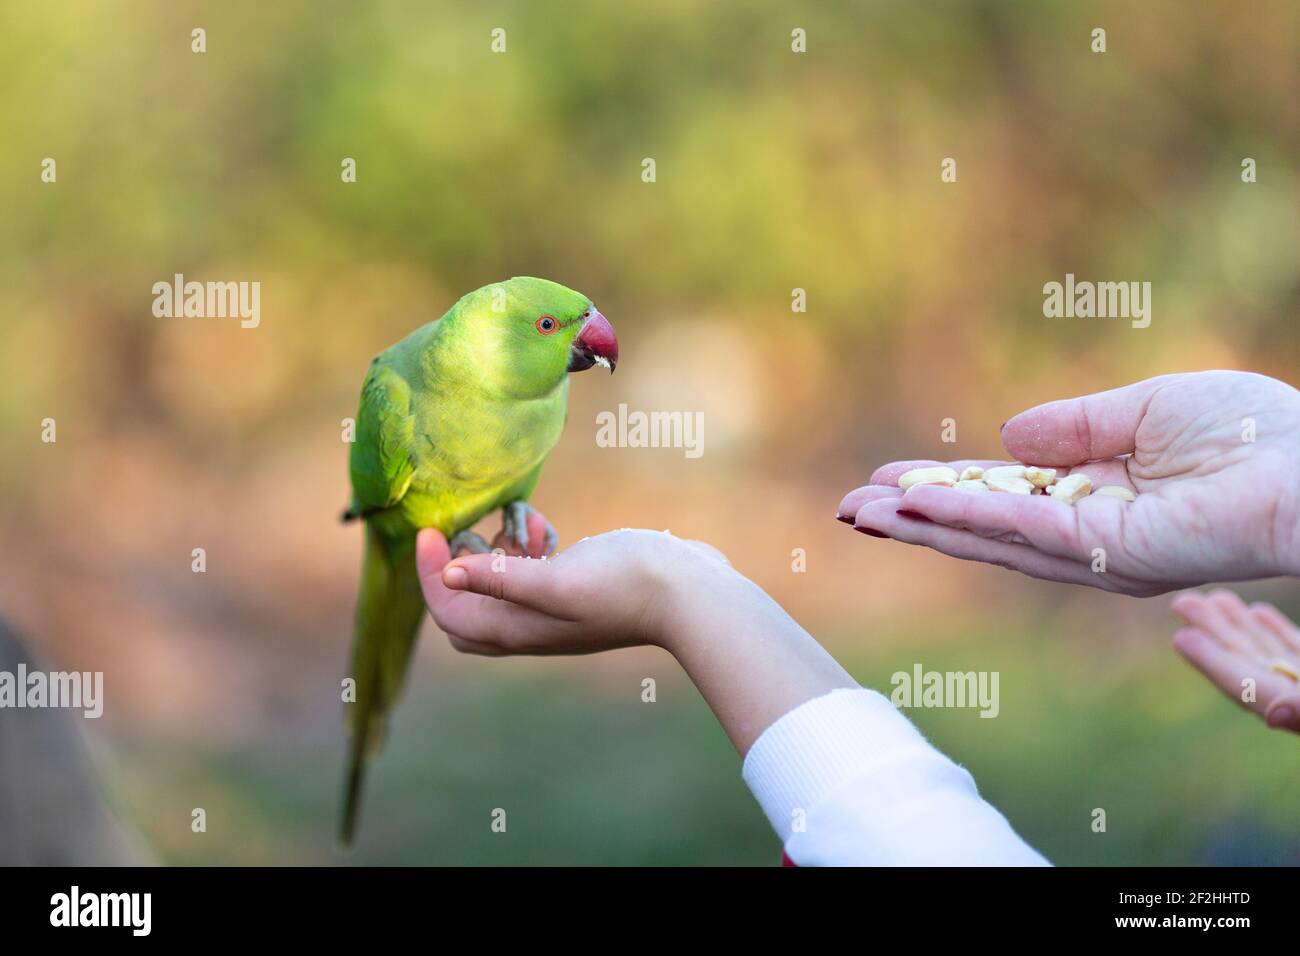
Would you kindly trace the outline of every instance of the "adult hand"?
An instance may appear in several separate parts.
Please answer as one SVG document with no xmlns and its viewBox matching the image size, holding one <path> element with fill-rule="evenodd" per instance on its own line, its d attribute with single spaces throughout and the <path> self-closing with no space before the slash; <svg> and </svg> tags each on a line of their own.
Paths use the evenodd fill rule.
<svg viewBox="0 0 1300 956">
<path fill-rule="evenodd" d="M 1095 486 L 1120 485 L 1138 494 L 1134 503 L 1095 494 L 1071 506 L 1047 496 L 972 494 L 937 486 L 914 486 L 904 494 L 897 486 L 898 477 L 911 468 L 940 463 L 927 461 L 894 462 L 877 470 L 868 485 L 847 494 L 837 514 L 866 533 L 930 547 L 956 557 L 1001 565 L 1043 579 L 1076 583 L 1142 596 L 1219 580 L 1239 580 L 1300 573 L 1300 392 L 1278 380 L 1245 372 L 1214 371 L 1164 376 L 1094 395 L 1048 403 L 1021 413 L 1002 426 L 1003 445 L 1020 462 L 1088 473 Z M 953 462 L 959 471 L 967 464 L 993 465 L 1001 462 Z M 1096 571 L 1098 548 L 1106 571 Z"/>
</svg>

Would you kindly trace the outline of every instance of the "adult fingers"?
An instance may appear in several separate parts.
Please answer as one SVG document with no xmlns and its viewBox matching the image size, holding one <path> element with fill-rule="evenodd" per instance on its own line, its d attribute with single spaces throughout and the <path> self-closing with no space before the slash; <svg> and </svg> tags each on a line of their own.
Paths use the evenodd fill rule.
<svg viewBox="0 0 1300 956">
<path fill-rule="evenodd" d="M 901 497 L 901 510 L 922 515 L 940 524 L 973 532 L 982 537 L 1027 544 L 1044 553 L 1078 561 L 1084 560 L 1090 553 L 1080 540 L 1078 512 L 1075 507 L 1049 497 L 994 492 L 972 493 L 939 486 L 914 486 Z M 1115 505 L 1123 505 L 1118 499 L 1107 499 Z"/>
<path fill-rule="evenodd" d="M 928 547 L 956 558 L 993 564 L 1015 570 L 1039 579 L 1079 584 L 1110 590 L 1134 590 L 1132 584 L 1118 575 L 1094 574 L 1086 564 L 1043 553 L 1029 545 L 986 538 L 967 530 L 949 527 L 922 517 L 910 517 L 905 513 L 899 513 L 905 502 L 901 499 L 870 502 L 856 515 L 856 525 L 897 540 Z"/>
<path fill-rule="evenodd" d="M 1086 396 L 1050 402 L 1024 411 L 1010 419 L 1002 428 L 1002 440 L 1005 447 L 1016 459 L 1042 465 L 1073 465 L 1093 460 L 1113 458 L 1134 452 L 1137 431 L 1151 399 L 1158 390 L 1179 376 L 1161 376 L 1123 387 Z"/>
<path fill-rule="evenodd" d="M 1126 488 L 1137 493 L 1137 487 L 1129 474 L 1128 465 L 1132 458 L 1118 458 L 1092 462 L 1077 466 L 1069 467 L 1057 466 L 1058 478 L 1080 473 L 1088 475 L 1094 489 L 1106 486 L 1117 486 Z"/>
<path fill-rule="evenodd" d="M 843 498 L 837 508 L 836 515 L 837 519 L 852 524 L 853 517 L 862 506 L 871 501 L 887 498 L 900 498 L 903 492 L 898 487 L 889 485 L 867 485 L 852 490 Z"/>
</svg>

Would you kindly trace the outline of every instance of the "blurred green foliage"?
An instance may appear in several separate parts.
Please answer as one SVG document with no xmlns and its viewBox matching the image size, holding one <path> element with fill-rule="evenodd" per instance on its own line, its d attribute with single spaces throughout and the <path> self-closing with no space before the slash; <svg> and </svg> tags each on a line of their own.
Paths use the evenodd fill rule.
<svg viewBox="0 0 1300 956">
<path fill-rule="evenodd" d="M 330 842 L 337 809 L 335 779 L 319 771 L 338 762 L 337 747 L 327 740 L 304 749 L 281 742 L 260 753 L 133 746 L 128 791 L 140 805 L 160 811 L 145 815 L 145 832 L 164 861 L 179 863 L 375 863 L 477 865 L 776 865 L 781 846 L 739 778 L 739 762 L 701 698 L 660 659 L 658 702 L 642 703 L 635 679 L 597 687 L 569 676 L 514 675 L 440 688 L 436 697 L 418 697 L 398 715 L 393 739 L 376 767 L 361 844 L 351 856 L 336 856 Z M 983 796 L 1002 811 L 1016 830 L 1051 860 L 1063 865 L 1300 865 L 1300 810 L 1292 797 L 1296 742 L 1214 695 L 1189 668 L 1169 668 L 1167 662 L 1099 660 L 1091 647 L 1064 645 L 1054 637 L 1033 641 L 1021 635 L 1052 622 L 1046 616 L 1005 623 L 996 633 L 964 632 L 936 645 L 929 633 L 904 631 L 872 637 L 889 651 L 863 652 L 866 635 L 847 635 L 857 649 L 840 657 L 856 678 L 889 694 L 891 675 L 920 661 L 927 670 L 998 670 L 1001 713 L 986 721 L 974 710 L 905 710 L 933 742 L 972 771 Z M 197 792 L 206 800 L 212 837 L 195 839 L 183 817 L 164 823 L 163 811 Z M 490 830 L 494 809 L 506 810 L 506 833 Z M 1105 811 L 1105 833 L 1092 829 L 1097 808 Z"/>
<path fill-rule="evenodd" d="M 1295 747 L 1226 705 L 1163 646 L 1168 625 L 1134 602 L 1096 598 L 1081 617 L 1050 617 L 1054 594 L 1030 582 L 848 540 L 828 511 L 875 463 L 906 455 L 995 453 L 997 424 L 1026 405 L 1173 370 L 1232 365 L 1293 379 L 1298 365 L 1296 6 L 1289 2 L 719 2 L 712 0 L 449 2 L 11 2 L 0 8 L 0 218 L 0 382 L 0 601 L 69 664 L 110 668 L 112 765 L 123 808 L 167 861 L 329 862 L 340 738 L 336 696 L 347 636 L 356 542 L 332 527 L 346 473 L 337 435 L 369 357 L 476 286 L 513 274 L 547 275 L 590 293 L 618 328 L 625 358 L 613 384 L 575 386 L 575 415 L 538 494 L 568 536 L 634 523 L 711 537 L 877 687 L 910 664 L 1003 671 L 1003 716 L 983 722 L 970 712 L 914 714 L 1031 841 L 1059 863 L 1296 862 L 1296 810 L 1287 788 Z M 780 851 L 739 780 L 736 759 L 692 690 L 664 672 L 660 705 L 645 708 L 598 663 L 432 673 L 424 660 L 376 770 L 358 862 L 775 863 Z M 582 431 L 592 401 L 648 404 L 681 394 L 706 396 L 713 449 L 699 464 L 599 453 Z M 174 275 L 262 282 L 262 327 L 153 318 L 151 285 Z M 1043 319 L 1042 285 L 1065 276 L 1154 283 L 1153 325 Z M 510 807 L 509 842 L 474 823 L 492 806 Z M 963 445 L 939 449 L 936 422 L 959 410 Z M 189 549 L 201 540 L 214 554 L 201 586 L 188 572 Z M 189 807 L 212 805 L 211 839 L 190 836 Z M 810 572 L 795 582 L 785 566 L 792 544 L 809 547 Z M 561 491 L 579 478 L 600 500 L 570 503 Z M 37 440 L 45 416 L 59 420 L 58 446 Z M 1087 829 L 1094 806 L 1108 809 L 1109 834 Z M 940 183 L 939 162 L 957 158 L 958 182 Z M 808 313 L 790 313 L 791 289 L 807 290 Z M 1089 51 L 1094 26 L 1108 30 L 1108 52 Z M 1244 156 L 1258 161 L 1258 183 L 1240 182 Z M 807 30 L 808 53 L 790 52 L 792 28 Z M 738 501 L 764 522 L 726 521 Z M 58 183 L 40 182 L 43 158 L 57 159 Z M 344 157 L 357 160 L 357 183 L 340 182 Z M 207 53 L 190 52 L 193 28 L 206 29 Z M 489 50 L 494 27 L 506 29 L 507 52 Z M 657 182 L 641 182 L 644 158 L 656 159 Z M 983 600 L 993 586 L 1016 611 Z"/>
</svg>

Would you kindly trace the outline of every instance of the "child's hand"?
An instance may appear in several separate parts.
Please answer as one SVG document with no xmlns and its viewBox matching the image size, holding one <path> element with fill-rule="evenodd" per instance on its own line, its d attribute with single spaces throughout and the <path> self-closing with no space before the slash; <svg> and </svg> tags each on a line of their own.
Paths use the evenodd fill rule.
<svg viewBox="0 0 1300 956">
<path fill-rule="evenodd" d="M 643 644 L 662 646 L 682 664 L 742 756 L 765 728 L 799 704 L 839 688 L 858 688 L 857 683 L 761 589 L 732 569 L 720 552 L 705 543 L 678 539 L 665 532 L 626 529 L 585 539 L 546 561 L 498 554 L 478 554 L 450 560 L 445 539 L 435 530 L 422 531 L 417 540 L 417 563 L 425 598 L 434 619 L 459 651 L 490 656 L 521 654 L 580 654 Z"/>
<path fill-rule="evenodd" d="M 493 656 L 512 654 L 580 654 L 643 644 L 665 645 L 671 608 L 719 577 L 735 574 L 720 553 L 707 544 L 679 539 L 667 533 L 642 530 L 620 530 L 583 540 L 546 561 L 491 553 L 463 556 L 449 562 L 446 540 L 435 530 L 425 529 L 417 539 L 417 561 L 424 594 L 432 616 L 458 651 Z"/>
<path fill-rule="evenodd" d="M 1207 595 L 1192 592 L 1179 595 L 1173 602 L 1174 611 L 1189 625 L 1174 634 L 1175 649 L 1217 686 L 1226 696 L 1263 717 L 1270 726 L 1300 732 L 1300 685 L 1295 678 L 1300 669 L 1300 631 L 1274 607 L 1265 603 L 1247 606 L 1232 591 L 1216 590 Z M 1255 681 L 1254 701 L 1243 700 L 1243 681 L 1249 677 Z"/>
</svg>

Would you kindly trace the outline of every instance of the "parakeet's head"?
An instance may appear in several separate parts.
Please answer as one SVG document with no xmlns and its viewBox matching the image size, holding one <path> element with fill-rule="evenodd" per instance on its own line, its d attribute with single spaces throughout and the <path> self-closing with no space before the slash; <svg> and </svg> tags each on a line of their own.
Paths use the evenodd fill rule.
<svg viewBox="0 0 1300 956">
<path fill-rule="evenodd" d="M 463 298 L 454 311 L 457 323 L 463 327 L 470 360 L 485 379 L 514 396 L 537 396 L 553 390 L 568 372 L 580 371 L 599 364 L 613 371 L 618 360 L 618 344 L 613 328 L 587 296 L 552 281 L 530 277 L 516 277 L 481 288 Z"/>
</svg>

